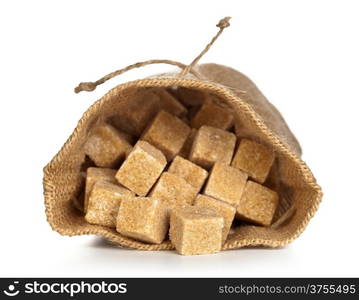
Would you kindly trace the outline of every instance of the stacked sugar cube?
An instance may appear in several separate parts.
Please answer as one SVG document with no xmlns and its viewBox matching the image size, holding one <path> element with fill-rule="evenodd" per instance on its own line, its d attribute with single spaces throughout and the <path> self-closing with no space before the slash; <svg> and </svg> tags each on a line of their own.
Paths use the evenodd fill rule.
<svg viewBox="0 0 359 300">
<path fill-rule="evenodd" d="M 183 255 L 218 253 L 227 239 L 234 219 L 258 226 L 270 226 L 279 201 L 277 193 L 262 184 L 266 181 L 275 157 L 273 150 L 256 141 L 236 136 L 233 132 L 233 115 L 229 109 L 222 106 L 216 97 L 204 92 L 179 87 L 170 91 L 158 88 L 135 93 L 125 111 L 113 112 L 117 114 L 106 122 L 94 126 L 84 146 L 85 152 L 95 166 L 87 168 L 84 208 L 86 222 L 93 224 L 111 227 L 124 236 L 144 242 L 158 244 L 168 237 L 178 252 Z"/>
</svg>

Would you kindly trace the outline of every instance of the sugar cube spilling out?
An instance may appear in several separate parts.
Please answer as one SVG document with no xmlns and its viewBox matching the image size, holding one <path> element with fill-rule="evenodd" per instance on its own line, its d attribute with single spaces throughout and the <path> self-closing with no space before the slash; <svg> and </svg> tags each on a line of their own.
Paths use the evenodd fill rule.
<svg viewBox="0 0 359 300">
<path fill-rule="evenodd" d="M 168 231 L 169 219 L 169 213 L 167 208 L 159 199 L 144 197 L 129 197 L 122 200 L 118 213 L 116 230 L 123 235 L 129 237 L 142 241 L 155 244 L 161 243 L 165 238 Z"/>
<path fill-rule="evenodd" d="M 172 210 L 170 217 L 170 227 L 169 236 L 172 243 L 175 247 L 178 253 L 182 255 L 188 255 L 209 254 L 219 252 L 222 245 L 222 232 L 224 224 L 223 217 L 211 210 L 200 207 L 190 206 L 192 207 L 184 207 Z"/>
</svg>

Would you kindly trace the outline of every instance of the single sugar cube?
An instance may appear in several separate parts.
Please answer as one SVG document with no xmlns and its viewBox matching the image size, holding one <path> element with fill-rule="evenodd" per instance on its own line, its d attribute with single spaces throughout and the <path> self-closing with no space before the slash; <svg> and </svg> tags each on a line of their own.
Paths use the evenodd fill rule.
<svg viewBox="0 0 359 300">
<path fill-rule="evenodd" d="M 190 107 L 200 105 L 210 100 L 209 94 L 200 90 L 196 89 L 191 89 L 183 87 L 178 87 L 176 91 L 176 93 L 180 101 L 186 106 Z"/>
<path fill-rule="evenodd" d="M 240 143 L 231 165 L 242 170 L 248 174 L 250 178 L 260 183 L 264 183 L 269 173 L 271 167 L 273 163 L 275 156 L 273 150 L 263 145 L 253 141 L 246 139 L 242 139 Z"/>
<path fill-rule="evenodd" d="M 168 172 L 164 172 L 154 187 L 150 194 L 151 197 L 162 200 L 164 203 L 170 207 L 185 205 L 191 205 L 196 197 L 199 189 L 194 187 L 184 179 L 174 174 Z"/>
<path fill-rule="evenodd" d="M 181 150 L 178 155 L 182 156 L 184 158 L 188 158 L 190 154 L 191 149 L 193 144 L 193 142 L 197 133 L 197 130 L 193 128 L 192 128 L 190 133 L 185 142 Z"/>
<path fill-rule="evenodd" d="M 203 104 L 201 108 L 191 120 L 191 127 L 199 129 L 202 125 L 206 125 L 218 128 L 225 130 L 229 129 L 233 124 L 233 116 L 231 112 L 224 108 L 216 104 L 211 102 L 206 102 L 208 103 Z"/>
<path fill-rule="evenodd" d="M 224 164 L 222 163 L 216 163 L 213 167 L 211 171 L 206 185 L 204 190 L 204 194 L 226 202 L 234 206 L 237 206 L 239 202 L 243 192 L 248 176 L 247 174 L 240 170 Z"/>
<path fill-rule="evenodd" d="M 167 163 L 165 157 L 162 152 L 150 144 L 144 141 L 138 141 L 134 147 L 134 148 L 115 175 L 118 182 L 132 191 L 141 196 L 145 196 L 161 174 Z"/>
<path fill-rule="evenodd" d="M 89 197 L 93 187 L 96 182 L 101 181 L 107 181 L 111 183 L 117 183 L 115 176 L 116 172 L 116 170 L 115 169 L 103 168 L 89 167 L 86 172 L 85 197 L 84 195 L 84 211 L 87 212 L 87 209 Z"/>
<path fill-rule="evenodd" d="M 126 198 L 131 196 L 135 196 L 134 193 L 123 187 L 117 184 L 111 183 L 107 181 L 100 181 L 96 182 L 91 191 L 88 203 L 87 212 L 85 216 L 86 221 L 92 224 L 96 224 L 104 226 L 112 227 L 116 227 L 116 220 L 119 208 L 122 200 Z"/>
<path fill-rule="evenodd" d="M 144 197 L 129 197 L 122 200 L 118 213 L 116 230 L 123 235 L 131 238 L 150 243 L 159 244 L 164 240 L 168 231 L 169 221 L 169 214 L 168 209 L 159 199 Z"/>
<path fill-rule="evenodd" d="M 151 125 L 147 128 L 143 135 L 141 139 L 148 142 L 163 152 L 169 162 L 172 158 L 178 154 L 183 146 L 190 132 L 190 127 L 176 117 L 172 115 L 165 111 L 160 111 Z"/>
<path fill-rule="evenodd" d="M 238 219 L 246 221 L 265 226 L 269 226 L 271 223 L 279 202 L 278 194 L 274 191 L 257 183 L 252 181 L 248 181 L 246 185 L 242 196 L 237 207 L 237 211 L 236 216 Z"/>
<path fill-rule="evenodd" d="M 184 179 L 190 184 L 197 189 L 198 193 L 201 189 L 208 175 L 208 172 L 204 169 L 198 166 L 190 161 L 183 158 L 179 156 L 176 156 L 172 162 L 168 170 L 168 172 L 176 175 Z"/>
<path fill-rule="evenodd" d="M 222 232 L 222 243 L 224 243 L 225 242 L 229 232 L 236 212 L 236 208 L 233 206 L 223 201 L 215 199 L 211 197 L 199 194 L 197 197 L 194 204 L 197 207 L 202 207 L 213 210 L 215 212 L 216 212 L 223 217 L 224 221 L 224 226 Z"/>
<path fill-rule="evenodd" d="M 171 114 L 176 116 L 181 117 L 185 116 L 188 112 L 187 108 L 180 103 L 173 95 L 166 90 L 162 88 L 160 88 L 152 90 L 159 96 L 160 100 L 158 104 L 159 108 L 159 111 L 164 110 Z"/>
<path fill-rule="evenodd" d="M 223 217 L 211 210 L 200 207 L 189 206 L 175 209 L 171 211 L 170 220 L 170 227 L 169 236 L 172 243 L 175 247 L 178 253 L 182 255 L 188 255 L 209 254 L 219 252 L 222 245 L 222 232 L 224 224 Z"/>
<path fill-rule="evenodd" d="M 126 156 L 130 151 L 132 149 L 132 145 L 128 141 L 125 135 L 123 135 L 116 129 L 112 126 L 108 124 L 103 124 L 95 129 L 90 135 L 88 139 L 85 144 L 84 148 L 85 152 L 90 158 L 98 167 L 109 168 L 114 167 L 124 160 Z"/>
<path fill-rule="evenodd" d="M 236 142 L 236 136 L 232 133 L 216 128 L 209 126 L 202 126 L 198 131 L 193 143 L 189 158 L 193 162 L 199 165 L 208 170 L 213 166 L 215 162 L 220 162 L 229 165 L 232 159 L 233 154 Z"/>
<path fill-rule="evenodd" d="M 139 89 L 129 93 L 127 102 L 125 106 L 121 106 L 121 108 L 116 115 L 111 118 L 112 123 L 118 128 L 134 136 L 139 137 L 143 131 L 153 119 L 158 112 L 158 107 L 160 99 L 158 95 L 151 91 Z"/>
</svg>

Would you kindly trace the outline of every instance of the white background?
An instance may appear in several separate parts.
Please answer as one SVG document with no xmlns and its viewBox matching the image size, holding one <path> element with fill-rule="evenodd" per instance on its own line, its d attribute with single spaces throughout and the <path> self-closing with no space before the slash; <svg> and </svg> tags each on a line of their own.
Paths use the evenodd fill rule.
<svg viewBox="0 0 359 300">
<path fill-rule="evenodd" d="M 359 10 L 358 1 L 237 1 L 86 1 L 0 1 L 0 82 L 1 112 L 0 121 L 1 135 L 0 158 L 0 276 L 239 276 L 359 276 L 358 218 L 359 214 L 358 167 L 359 94 L 358 90 L 359 60 Z M 304 149 L 304 157 L 323 188 L 325 195 L 318 212 L 305 231 L 294 243 L 282 249 L 243 249 L 207 256 L 182 257 L 173 252 L 146 252 L 119 249 L 96 237 L 63 237 L 51 230 L 45 219 L 42 189 L 42 169 L 61 147 L 88 106 L 116 84 L 170 69 L 166 66 L 151 66 L 112 80 L 91 93 L 74 94 L 73 89 L 78 82 L 95 80 L 109 72 L 135 62 L 155 58 L 166 58 L 188 63 L 197 55 L 216 32 L 215 22 L 227 15 L 233 16 L 231 25 L 201 62 L 214 62 L 231 66 L 243 72 L 253 79 L 264 93 L 282 112 Z"/>
</svg>

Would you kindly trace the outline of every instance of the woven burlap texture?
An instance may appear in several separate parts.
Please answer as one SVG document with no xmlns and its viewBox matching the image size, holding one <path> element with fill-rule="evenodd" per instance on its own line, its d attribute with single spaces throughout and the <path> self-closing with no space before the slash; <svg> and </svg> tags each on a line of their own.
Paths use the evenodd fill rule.
<svg viewBox="0 0 359 300">
<path fill-rule="evenodd" d="M 44 169 L 44 194 L 47 220 L 53 229 L 62 235 L 72 236 L 92 234 L 102 236 L 115 243 L 122 246 L 146 250 L 157 250 L 174 249 L 169 240 L 157 245 L 152 245 L 144 243 L 122 236 L 113 229 L 101 226 L 88 224 L 81 213 L 73 205 L 73 198 L 78 196 L 83 184 L 83 176 L 80 170 L 85 158 L 83 147 L 91 127 L 101 118 L 106 118 L 128 104 L 134 94 L 139 90 L 154 87 L 160 87 L 181 86 L 205 91 L 213 94 L 232 110 L 235 118 L 235 128 L 238 135 L 252 138 L 273 148 L 276 153 L 277 159 L 273 175 L 280 180 L 278 187 L 281 200 L 280 205 L 275 218 L 280 220 L 281 215 L 287 215 L 289 210 L 293 212 L 285 222 L 278 222 L 279 226 L 265 227 L 246 225 L 238 226 L 229 237 L 224 245 L 222 250 L 238 248 L 245 246 L 261 246 L 276 247 L 283 246 L 291 242 L 301 234 L 317 210 L 322 197 L 322 192 L 309 168 L 301 159 L 301 151 L 299 143 L 289 129 L 284 119 L 272 104 L 265 98 L 252 81 L 242 74 L 228 67 L 215 64 L 204 64 L 194 67 L 200 78 L 188 75 L 183 78 L 178 77 L 178 73 L 169 73 L 129 82 L 116 86 L 97 101 L 85 112 L 74 131 L 62 148 Z"/>
</svg>

